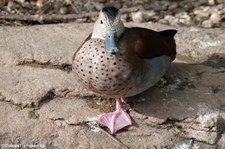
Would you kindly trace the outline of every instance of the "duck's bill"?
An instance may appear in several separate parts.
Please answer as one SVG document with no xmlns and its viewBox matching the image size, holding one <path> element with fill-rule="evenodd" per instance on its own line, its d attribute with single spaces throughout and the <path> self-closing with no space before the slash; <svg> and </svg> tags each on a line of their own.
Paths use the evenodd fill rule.
<svg viewBox="0 0 225 149">
<path fill-rule="evenodd" d="M 105 47 L 107 52 L 109 52 L 111 54 L 116 54 L 118 52 L 117 43 L 116 44 L 117 40 L 117 35 L 115 31 L 108 31 L 106 34 Z"/>
</svg>

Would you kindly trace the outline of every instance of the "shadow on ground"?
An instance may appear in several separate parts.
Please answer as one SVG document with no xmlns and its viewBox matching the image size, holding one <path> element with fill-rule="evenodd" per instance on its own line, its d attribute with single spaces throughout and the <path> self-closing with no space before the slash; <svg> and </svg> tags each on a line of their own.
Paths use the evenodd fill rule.
<svg viewBox="0 0 225 149">
<path fill-rule="evenodd" d="M 129 98 L 128 102 L 130 103 L 134 110 L 144 115 L 161 119 L 167 119 L 169 118 L 178 120 L 182 120 L 188 118 L 194 118 L 199 115 L 216 111 L 224 110 L 225 102 L 224 100 L 225 96 L 225 86 L 224 82 L 225 78 L 224 67 L 215 67 L 217 62 L 221 66 L 221 61 L 215 60 L 215 57 L 210 57 L 209 60 L 201 64 L 196 64 L 174 63 L 172 64 L 168 72 L 165 77 L 169 83 L 161 88 L 156 86 L 149 89 L 143 93 L 139 95 Z"/>
</svg>

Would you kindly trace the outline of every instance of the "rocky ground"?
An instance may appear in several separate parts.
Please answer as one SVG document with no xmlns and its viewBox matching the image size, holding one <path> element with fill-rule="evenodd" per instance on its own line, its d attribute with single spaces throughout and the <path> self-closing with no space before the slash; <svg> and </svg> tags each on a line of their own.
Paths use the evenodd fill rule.
<svg viewBox="0 0 225 149">
<path fill-rule="evenodd" d="M 224 45 L 225 31 L 222 29 L 203 29 L 195 27 L 178 27 L 178 33 L 176 36 L 178 55 L 177 59 L 171 66 L 165 77 L 169 82 L 165 85 L 159 85 L 152 88 L 140 95 L 128 99 L 128 103 L 132 109 L 130 113 L 135 122 L 134 125 L 120 132 L 113 137 L 108 135 L 104 130 L 98 129 L 95 123 L 96 118 L 104 111 L 109 111 L 113 109 L 113 101 L 108 101 L 103 97 L 96 96 L 91 92 L 84 89 L 76 82 L 71 72 L 71 58 L 73 54 L 92 29 L 93 23 L 71 23 L 67 24 L 49 25 L 21 27 L 12 27 L 4 26 L 0 28 L 0 63 L 1 67 L 0 72 L 0 140 L 1 148 L 18 147 L 19 144 L 21 148 L 30 148 L 34 147 L 39 148 L 59 149 L 80 148 L 97 148 L 108 149 L 123 148 L 121 144 L 113 139 L 118 138 L 122 143 L 132 149 L 140 148 L 175 149 L 221 149 L 225 148 L 225 84 L 225 52 Z M 172 27 L 154 23 L 127 23 L 126 26 L 140 26 L 158 30 L 168 29 Z"/>
<path fill-rule="evenodd" d="M 0 0 L 0 24 L 7 25 L 29 25 L 36 24 L 55 23 L 75 21 L 78 22 L 92 22 L 96 20 L 97 14 L 104 6 L 113 6 L 119 8 L 122 12 L 122 17 L 124 21 L 128 22 L 132 21 L 140 23 L 141 22 L 157 22 L 174 26 L 198 26 L 206 28 L 225 27 L 225 0 L 162 0 L 158 1 L 150 0 L 123 0 L 119 1 L 109 0 L 42 0 Z"/>
<path fill-rule="evenodd" d="M 0 0 L 0 7 L 0 127 L 0 148 L 27 148 L 68 149 L 74 148 L 113 149 L 117 148 L 146 149 L 225 149 L 225 143 L 225 34 L 225 0 L 183 0 L 179 1 L 171 0 L 167 1 L 129 0 L 117 1 L 103 0 L 93 1 L 65 0 Z M 140 95 L 127 99 L 127 106 L 134 121 L 134 125 L 112 136 L 107 133 L 107 129 L 100 129 L 96 124 L 96 120 L 101 113 L 114 110 L 114 100 L 98 96 L 80 86 L 75 80 L 71 71 L 72 55 L 91 31 L 98 12 L 105 5 L 112 5 L 121 9 L 123 21 L 129 26 L 138 26 L 158 30 L 173 28 L 178 30 L 176 37 L 178 56 L 165 76 L 166 84 L 161 82 Z"/>
</svg>

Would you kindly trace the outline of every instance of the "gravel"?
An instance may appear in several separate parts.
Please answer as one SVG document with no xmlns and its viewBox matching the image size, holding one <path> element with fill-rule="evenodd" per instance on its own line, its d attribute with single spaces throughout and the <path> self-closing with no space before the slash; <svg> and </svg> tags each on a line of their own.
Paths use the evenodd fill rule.
<svg viewBox="0 0 225 149">
<path fill-rule="evenodd" d="M 12 25 L 19 24 L 26 25 L 51 23 L 55 23 L 68 22 L 72 20 L 65 20 L 57 21 L 51 20 L 44 22 L 15 21 L 16 19 L 12 21 L 3 18 L 4 15 L 50 15 L 54 14 L 61 15 L 73 14 L 92 13 L 100 11 L 104 6 L 113 6 L 119 9 L 132 8 L 138 8 L 138 11 L 132 12 L 128 12 L 125 14 L 123 14 L 123 20 L 127 22 L 133 21 L 138 23 L 145 22 L 161 22 L 159 23 L 175 26 L 197 26 L 205 28 L 225 28 L 225 0 L 178 0 L 167 0 L 156 1 L 150 0 L 140 0 L 136 1 L 134 0 L 130 1 L 126 0 L 119 1 L 105 0 L 98 0 L 94 1 L 88 0 L 43 0 L 1 0 L 0 3 L 0 15 L 3 19 L 0 19 L 0 25 Z M 84 19 L 74 19 L 71 21 L 84 22 L 94 22 L 96 19 L 96 17 L 91 16 Z"/>
</svg>

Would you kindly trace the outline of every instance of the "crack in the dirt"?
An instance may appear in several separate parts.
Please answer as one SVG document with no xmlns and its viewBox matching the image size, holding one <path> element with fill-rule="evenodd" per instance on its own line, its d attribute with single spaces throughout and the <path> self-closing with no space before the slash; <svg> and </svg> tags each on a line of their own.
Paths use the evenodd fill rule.
<svg viewBox="0 0 225 149">
<path fill-rule="evenodd" d="M 28 66 L 38 68 L 54 69 L 58 69 L 69 73 L 72 71 L 72 65 L 70 64 L 64 63 L 60 65 L 56 65 L 50 62 L 50 61 L 43 63 L 36 60 L 31 60 L 33 61 L 23 61 L 18 64 L 18 66 Z"/>
<path fill-rule="evenodd" d="M 23 106 L 22 103 L 18 104 L 19 103 L 14 103 L 14 102 L 10 100 L 6 100 L 6 97 L 0 94 L 0 102 L 3 102 L 8 103 L 17 107 L 21 109 L 25 108 L 24 104 Z"/>
<path fill-rule="evenodd" d="M 41 97 L 40 101 L 36 102 L 32 102 L 29 104 L 17 103 L 13 103 L 15 102 L 11 100 L 7 100 L 6 96 L 5 98 L 0 92 L 0 97 L 4 97 L 2 98 L 0 98 L 0 101 L 4 102 L 9 103 L 20 108 L 20 109 L 29 108 L 34 108 L 39 109 L 42 105 L 47 103 L 52 100 L 52 99 L 56 97 L 55 94 L 54 88 L 53 90 L 49 90 L 46 94 L 45 93 L 43 97 Z"/>
<path fill-rule="evenodd" d="M 216 122 L 217 128 L 217 130 L 218 134 L 215 142 L 217 142 L 214 144 L 218 144 L 218 143 L 222 137 L 222 133 L 223 135 L 225 132 L 225 119 L 224 119 L 220 116 L 217 123 Z"/>
<path fill-rule="evenodd" d="M 61 121 L 68 125 L 69 126 L 85 126 L 85 127 L 89 125 L 87 124 L 91 121 L 85 121 L 74 123 L 69 122 L 64 118 L 61 117 L 57 118 L 49 118 L 50 120 L 55 121 Z"/>
<path fill-rule="evenodd" d="M 56 98 L 78 98 L 83 99 L 85 100 L 90 98 L 94 96 L 95 95 L 88 95 L 84 96 L 79 94 L 67 96 L 71 91 L 68 89 L 66 89 L 62 91 L 56 91 L 54 88 L 50 90 L 36 103 L 31 103 L 31 105 L 26 107 L 41 109 L 40 108 L 45 104 L 46 104 L 52 100 L 54 100 Z M 64 94 L 61 94 L 62 93 Z"/>
<path fill-rule="evenodd" d="M 36 107 L 41 107 L 45 104 L 49 102 L 55 98 L 56 97 L 55 94 L 55 90 L 53 89 L 51 90 L 49 90 L 41 99 L 37 104 Z"/>
<path fill-rule="evenodd" d="M 68 96 L 69 93 L 73 91 L 66 89 L 60 91 L 56 91 L 56 90 L 57 89 L 53 88 L 49 90 L 39 99 L 36 100 L 38 101 L 33 101 L 30 103 L 14 103 L 14 101 L 12 100 L 7 100 L 7 97 L 3 96 L 3 95 L 0 91 L 0 101 L 2 102 L 6 102 L 16 106 L 20 108 L 20 109 L 29 108 L 34 108 L 34 110 L 38 110 L 39 109 L 44 105 L 48 103 L 52 100 L 56 98 L 77 98 L 85 100 L 95 97 L 97 96 L 93 95 L 79 95 L 81 94 L 70 95 Z"/>
</svg>

